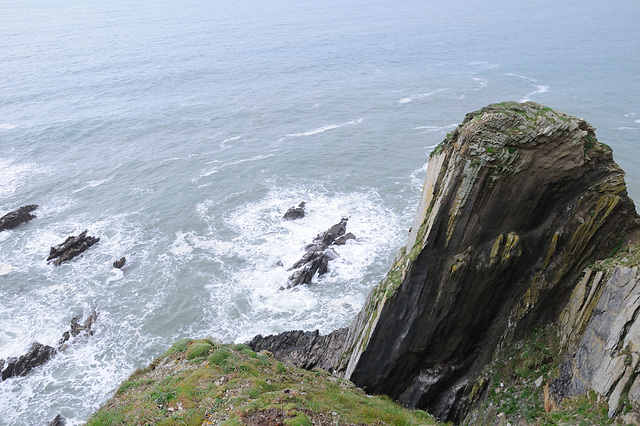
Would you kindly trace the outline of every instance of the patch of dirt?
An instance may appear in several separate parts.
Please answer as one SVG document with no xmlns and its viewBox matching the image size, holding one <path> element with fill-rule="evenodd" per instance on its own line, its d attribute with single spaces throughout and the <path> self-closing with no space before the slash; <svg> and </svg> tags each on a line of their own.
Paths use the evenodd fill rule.
<svg viewBox="0 0 640 426">
<path fill-rule="evenodd" d="M 242 415 L 243 423 L 250 426 L 280 426 L 284 425 L 284 420 L 290 417 L 282 410 L 275 408 L 268 408 L 268 409 L 257 411 L 250 413 Z"/>
</svg>

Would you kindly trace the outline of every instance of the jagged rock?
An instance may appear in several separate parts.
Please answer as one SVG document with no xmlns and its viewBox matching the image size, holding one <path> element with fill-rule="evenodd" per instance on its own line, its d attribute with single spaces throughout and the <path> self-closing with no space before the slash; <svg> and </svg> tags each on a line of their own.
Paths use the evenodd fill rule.
<svg viewBox="0 0 640 426">
<path fill-rule="evenodd" d="M 54 420 L 49 423 L 48 422 L 48 426 L 64 426 L 66 425 L 66 421 L 64 417 L 60 414 L 58 414 L 54 419 Z"/>
<path fill-rule="evenodd" d="M 85 320 L 82 324 L 80 324 L 81 316 L 79 315 L 72 318 L 70 325 L 70 330 L 65 332 L 62 337 L 58 343 L 58 350 L 62 351 L 66 350 L 68 341 L 71 337 L 75 337 L 84 332 L 84 334 L 89 336 L 94 334 L 92 327 L 97 319 L 98 315 L 97 311 L 94 309 L 91 313 Z"/>
<path fill-rule="evenodd" d="M 6 214 L 0 218 L 0 232 L 4 230 L 11 229 L 16 227 L 21 224 L 29 221 L 35 218 L 36 216 L 30 213 L 39 207 L 36 205 L 28 205 L 19 208 L 18 210 L 13 211 Z"/>
<path fill-rule="evenodd" d="M 286 289 L 291 288 L 301 284 L 306 284 L 311 282 L 316 273 L 320 276 L 324 274 L 328 271 L 328 262 L 340 256 L 329 246 L 343 244 L 348 239 L 355 239 L 352 233 L 346 234 L 346 225 L 349 218 L 342 218 L 339 223 L 331 226 L 328 230 L 317 235 L 314 239 L 312 243 L 305 247 L 307 251 L 303 257 L 292 266 L 289 270 L 298 269 L 290 276 Z"/>
<path fill-rule="evenodd" d="M 1 375 L 2 380 L 5 380 L 11 377 L 18 376 L 23 376 L 29 373 L 34 368 L 45 363 L 52 358 L 56 351 L 53 347 L 34 342 L 27 353 L 17 358 L 8 358 L 6 361 L 6 367 L 2 370 Z"/>
<path fill-rule="evenodd" d="M 297 207 L 293 207 L 289 208 L 285 214 L 284 213 L 283 219 L 288 220 L 294 220 L 299 219 L 305 217 L 305 212 L 304 208 L 306 203 L 303 200 Z"/>
<path fill-rule="evenodd" d="M 285 364 L 307 369 L 320 368 L 330 371 L 337 363 L 338 359 L 324 356 L 328 353 L 338 354 L 344 343 L 346 336 L 347 329 L 343 328 L 335 331 L 329 335 L 321 336 L 318 330 L 311 332 L 306 332 L 298 330 L 264 337 L 260 335 L 254 337 L 251 341 L 246 343 L 254 352 L 266 351 Z"/>
<path fill-rule="evenodd" d="M 407 241 L 384 280 L 372 291 L 348 330 L 344 346 L 337 354 L 326 350 L 324 357 L 340 361 L 333 369 L 370 393 L 387 395 L 409 407 L 425 409 L 442 420 L 461 421 L 468 412 L 473 385 L 483 368 L 512 342 L 525 336 L 536 326 L 555 321 L 569 299 L 575 283 L 586 265 L 598 258 L 604 258 L 619 241 L 638 229 L 640 221 L 627 194 L 622 170 L 614 163 L 610 148 L 597 142 L 593 127 L 582 120 L 531 102 L 523 103 L 510 102 L 490 105 L 469 115 L 432 153 L 416 218 Z"/>
<path fill-rule="evenodd" d="M 94 310 L 81 325 L 79 316 L 74 317 L 71 321 L 70 330 L 64 332 L 62 337 L 58 344 L 58 349 L 42 344 L 38 342 L 34 342 L 26 354 L 19 357 L 8 358 L 7 360 L 0 359 L 0 382 L 11 377 L 26 375 L 34 368 L 45 363 L 49 360 L 59 351 L 64 351 L 67 347 L 67 341 L 83 332 L 89 335 L 93 335 L 91 328 L 99 314 Z"/>
<path fill-rule="evenodd" d="M 341 236 L 336 239 L 333 244 L 336 245 L 345 245 L 346 243 L 346 241 L 356 239 L 356 237 L 353 233 L 349 232 L 344 235 Z"/>
<path fill-rule="evenodd" d="M 122 269 L 126 263 L 126 257 L 123 257 L 118 260 L 114 261 L 113 266 L 113 267 L 118 269 Z"/>
<path fill-rule="evenodd" d="M 93 245 L 99 242 L 100 238 L 93 237 L 91 236 L 87 236 L 88 229 L 77 236 L 70 236 L 61 244 L 57 246 L 51 247 L 47 261 L 55 259 L 53 263 L 57 266 L 66 261 L 70 260 L 79 255 Z"/>
</svg>

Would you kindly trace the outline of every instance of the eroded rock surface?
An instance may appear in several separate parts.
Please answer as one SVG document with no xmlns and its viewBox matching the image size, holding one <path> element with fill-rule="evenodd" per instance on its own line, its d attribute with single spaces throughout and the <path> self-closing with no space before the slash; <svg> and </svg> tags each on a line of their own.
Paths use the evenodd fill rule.
<svg viewBox="0 0 640 426">
<path fill-rule="evenodd" d="M 6 214 L 0 218 L 0 231 L 11 229 L 16 227 L 21 224 L 29 221 L 37 217 L 30 213 L 36 209 L 37 209 L 38 205 L 29 205 L 18 208 L 20 209 L 13 211 Z"/>
<path fill-rule="evenodd" d="M 281 288 L 291 288 L 301 284 L 309 284 L 317 273 L 319 277 L 328 271 L 328 262 L 335 259 L 340 255 L 331 247 L 337 245 L 344 245 L 348 239 L 355 239 L 355 235 L 351 233 L 346 233 L 346 229 L 348 218 L 342 218 L 340 222 L 332 226 L 326 231 L 319 234 L 314 238 L 312 243 L 306 247 L 306 254 L 288 270 L 296 270 L 290 277 L 286 287 Z"/>
<path fill-rule="evenodd" d="M 55 355 L 56 349 L 50 346 L 34 342 L 27 352 L 23 355 L 17 358 L 10 358 L 6 360 L 6 368 L 4 365 L 1 373 L 2 380 L 5 380 L 11 377 L 18 376 L 23 376 L 29 373 L 34 368 L 45 363 Z M 4 360 L 2 364 L 5 364 Z"/>
<path fill-rule="evenodd" d="M 313 332 L 297 330 L 264 337 L 260 335 L 254 337 L 247 345 L 256 352 L 266 350 L 274 354 L 275 358 L 289 365 L 307 369 L 319 368 L 331 371 L 338 362 L 337 356 L 342 348 L 346 337 L 347 328 L 342 328 L 328 335 L 320 335 L 318 330 Z M 334 357 L 327 357 L 326 354 L 334 354 Z"/>
<path fill-rule="evenodd" d="M 55 260 L 52 263 L 57 266 L 66 261 L 70 260 L 79 255 L 95 244 L 99 242 L 100 238 L 93 237 L 91 236 L 87 236 L 88 229 L 76 236 L 70 236 L 61 244 L 57 246 L 51 247 L 49 256 L 48 256 L 47 261 Z"/>
<path fill-rule="evenodd" d="M 115 261 L 114 260 L 113 266 L 114 268 L 121 269 L 125 266 L 126 262 L 126 257 L 123 257 L 119 259 Z"/>
</svg>

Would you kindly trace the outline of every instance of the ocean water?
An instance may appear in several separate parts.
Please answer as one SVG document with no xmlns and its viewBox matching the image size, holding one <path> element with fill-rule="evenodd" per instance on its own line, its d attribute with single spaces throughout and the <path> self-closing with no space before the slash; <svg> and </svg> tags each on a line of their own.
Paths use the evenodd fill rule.
<svg viewBox="0 0 640 426">
<path fill-rule="evenodd" d="M 474 3 L 459 1 L 244 1 L 4 0 L 0 17 L 0 215 L 32 202 L 39 205 L 34 221 L 0 235 L 0 359 L 23 354 L 34 340 L 54 347 L 74 315 L 99 311 L 94 336 L 74 340 L 69 349 L 27 376 L 0 382 L 0 425 L 45 424 L 60 413 L 72 424 L 81 424 L 112 394 L 122 380 L 183 337 L 213 337 L 230 343 L 291 329 L 330 331 L 349 324 L 371 288 L 381 279 L 411 226 L 431 149 L 470 112 L 492 102 L 532 100 L 586 119 L 596 127 L 599 140 L 610 145 L 627 175 L 629 194 L 640 201 L 640 29 L 640 2 L 565 1 L 519 2 L 496 0 Z M 305 286 L 279 291 L 306 243 L 346 215 L 357 239 L 340 248 L 328 274 Z M 81 257 L 56 268 L 45 261 L 50 247 L 84 230 L 102 239 Z M 285 210 L 301 201 L 306 201 L 308 215 L 300 221 L 282 221 Z M 123 255 L 129 260 L 121 272 L 110 265 Z"/>
</svg>

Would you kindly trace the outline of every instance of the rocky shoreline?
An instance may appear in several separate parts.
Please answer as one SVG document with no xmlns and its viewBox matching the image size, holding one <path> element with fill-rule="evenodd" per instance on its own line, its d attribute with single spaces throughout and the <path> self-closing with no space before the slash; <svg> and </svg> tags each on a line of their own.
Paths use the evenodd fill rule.
<svg viewBox="0 0 640 426">
<path fill-rule="evenodd" d="M 419 413 L 424 410 L 439 420 L 454 423 L 510 424 L 546 423 L 567 410 L 568 422 L 595 421 L 588 413 L 599 412 L 598 422 L 616 418 L 640 424 L 640 218 L 627 194 L 623 171 L 614 162 L 611 149 L 597 140 L 594 127 L 583 120 L 532 102 L 503 102 L 467 114 L 462 123 L 432 152 L 418 209 L 406 243 L 395 258 L 388 274 L 371 292 L 350 325 L 323 336 L 317 331 L 293 330 L 270 336 L 257 335 L 245 345 L 224 346 L 210 339 L 180 342 L 148 367 L 135 373 L 93 419 L 124 418 L 141 425 L 147 417 L 166 422 L 245 421 L 255 418 L 283 423 L 288 406 L 299 420 L 312 414 L 326 420 L 329 410 L 315 412 L 302 402 L 311 384 L 334 380 L 370 394 L 384 395 L 417 412 L 419 419 L 431 420 Z M 344 218 L 306 245 L 303 257 L 289 268 L 292 273 L 282 291 L 307 283 L 327 272 L 329 263 L 339 255 L 334 248 L 356 237 L 346 231 L 348 218 Z M 25 356 L 0 361 L 2 379 L 24 374 L 66 348 L 74 336 L 89 334 L 98 315 L 95 311 L 83 322 L 76 316 L 56 349 L 36 342 Z M 55 266 L 80 254 L 100 240 L 84 232 L 51 249 L 49 259 Z M 306 216 L 304 201 L 285 212 L 281 220 L 299 220 Z M 157 381 L 169 377 L 198 388 L 198 397 L 182 385 L 172 389 Z M 310 380 L 303 388 L 281 388 L 279 384 L 299 381 Z M 324 376 L 316 381 L 294 367 Z M 125 266 L 125 257 L 114 262 L 115 268 Z"/>
</svg>

